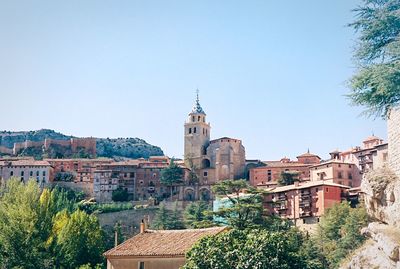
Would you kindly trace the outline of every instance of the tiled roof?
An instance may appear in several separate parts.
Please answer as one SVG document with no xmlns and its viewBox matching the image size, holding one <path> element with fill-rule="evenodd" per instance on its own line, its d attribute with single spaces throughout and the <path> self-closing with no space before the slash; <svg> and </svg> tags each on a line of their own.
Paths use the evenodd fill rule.
<svg viewBox="0 0 400 269">
<path fill-rule="evenodd" d="M 135 236 L 116 247 L 103 254 L 108 258 L 111 257 L 133 257 L 138 256 L 142 257 L 146 256 L 184 256 L 187 251 L 200 239 L 204 237 L 218 234 L 228 228 L 225 227 L 213 227 L 215 228 L 179 230 L 148 230 Z"/>
<path fill-rule="evenodd" d="M 263 163 L 267 165 L 264 167 L 256 167 L 259 168 L 264 168 L 273 167 L 277 168 L 284 167 L 308 167 L 313 165 L 311 164 L 305 164 L 298 162 L 290 162 L 272 161 L 264 161 Z"/>
<path fill-rule="evenodd" d="M 319 156 L 308 152 L 306 153 L 305 153 L 297 157 L 297 158 L 301 157 L 299 158 L 304 157 L 314 157 L 321 158 Z"/>
<path fill-rule="evenodd" d="M 4 161 L 0 162 L 0 166 L 6 166 L 10 164 L 11 162 L 11 166 L 50 166 L 49 162 L 45 161 L 27 160 L 18 160 L 14 161 Z"/>
<path fill-rule="evenodd" d="M 337 184 L 330 181 L 323 180 L 319 180 L 317 181 L 312 181 L 301 183 L 297 186 L 295 184 L 271 188 L 263 188 L 268 192 L 275 193 L 289 191 L 293 190 L 302 189 L 320 186 L 324 185 L 325 186 L 339 187 L 343 188 L 350 189 L 350 187 L 343 185 Z"/>
</svg>

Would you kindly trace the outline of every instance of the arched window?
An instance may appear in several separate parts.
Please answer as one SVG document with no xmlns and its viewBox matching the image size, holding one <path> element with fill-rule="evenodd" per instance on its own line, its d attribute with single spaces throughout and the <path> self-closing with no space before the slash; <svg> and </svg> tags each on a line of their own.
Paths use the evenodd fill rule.
<svg viewBox="0 0 400 269">
<path fill-rule="evenodd" d="M 194 127 L 193 133 L 196 133 L 197 129 L 198 128 Z"/>
<path fill-rule="evenodd" d="M 202 148 L 202 155 L 207 155 L 207 149 L 204 145 Z"/>
<path fill-rule="evenodd" d="M 205 158 L 202 162 L 202 167 L 203 169 L 208 168 L 210 168 L 211 164 L 210 165 L 210 160 L 206 159 Z"/>
<path fill-rule="evenodd" d="M 189 128 L 189 134 L 193 133 L 192 132 L 192 128 Z"/>
<path fill-rule="evenodd" d="M 192 122 L 195 122 L 195 116 L 192 116 Z"/>
<path fill-rule="evenodd" d="M 200 123 L 201 117 L 201 116 L 198 116 L 198 120 Z"/>
</svg>

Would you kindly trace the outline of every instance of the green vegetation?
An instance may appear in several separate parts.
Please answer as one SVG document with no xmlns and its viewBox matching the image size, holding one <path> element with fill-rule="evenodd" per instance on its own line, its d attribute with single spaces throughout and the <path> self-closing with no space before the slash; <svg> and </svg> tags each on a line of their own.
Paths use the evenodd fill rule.
<svg viewBox="0 0 400 269">
<path fill-rule="evenodd" d="M 76 174 L 72 172 L 68 171 L 66 172 L 58 172 L 55 176 L 54 180 L 57 181 L 61 181 L 70 182 L 75 180 L 76 178 Z"/>
<path fill-rule="evenodd" d="M 262 198 L 262 191 L 261 191 L 249 186 L 245 180 L 226 180 L 217 184 L 212 187 L 213 192 L 221 199 L 226 200 L 225 204 L 216 212 L 214 212 L 214 221 L 220 224 L 227 224 L 230 226 L 240 230 L 253 227 L 257 227 L 264 224 Z M 244 190 L 245 194 L 242 194 Z"/>
<path fill-rule="evenodd" d="M 348 203 L 337 204 L 329 209 L 322 219 L 321 223 L 318 228 L 318 232 L 315 236 L 311 237 L 305 248 L 304 254 L 315 260 L 315 262 L 321 264 L 325 268 L 338 268 L 342 260 L 354 250 L 360 246 L 364 242 L 365 238 L 361 233 L 361 228 L 365 227 L 368 223 L 368 217 L 364 208 L 351 208 Z"/>
<path fill-rule="evenodd" d="M 203 238 L 187 253 L 187 262 L 183 268 L 187 269 L 230 268 L 269 268 L 309 268 L 322 269 L 322 267 L 313 267 L 313 261 L 306 256 L 302 255 L 302 249 L 307 239 L 304 235 L 295 228 L 291 227 L 290 223 L 282 219 L 270 216 L 264 216 L 263 211 L 261 193 L 253 188 L 249 187 L 244 180 L 229 180 L 218 183 L 213 187 L 213 191 L 228 201 L 217 212 L 213 212 L 214 220 L 218 223 L 227 223 L 231 230 L 215 236 Z M 217 221 L 220 217 L 224 221 Z M 238 195 L 241 193 L 245 193 L 245 195 Z"/>
<path fill-rule="evenodd" d="M 299 172 L 295 171 L 283 171 L 280 176 L 279 181 L 278 179 L 278 184 L 282 186 L 290 185 L 294 184 L 295 181 L 299 181 Z"/>
<path fill-rule="evenodd" d="M 215 225 L 212 221 L 213 220 L 212 216 L 209 211 L 211 210 L 211 209 L 208 203 L 201 201 L 200 202 L 196 202 L 192 203 L 186 207 L 184 214 L 184 220 L 186 227 L 191 228 L 204 228 L 211 227 Z"/>
<path fill-rule="evenodd" d="M 363 0 L 364 5 L 354 10 L 356 14 L 356 21 L 349 25 L 360 33 L 359 39 L 354 57 L 358 70 L 351 80 L 351 85 L 352 91 L 349 96 L 354 104 L 365 106 L 369 115 L 382 116 L 388 116 L 391 107 L 395 106 L 400 104 L 400 4 L 398 0 Z"/>
<path fill-rule="evenodd" d="M 145 141 L 141 139 L 137 138 L 121 138 L 115 139 L 105 138 L 97 138 L 97 155 L 100 157 L 106 157 L 113 158 L 117 157 L 132 158 L 148 158 L 151 156 L 164 156 L 163 151 L 158 147 L 149 144 Z"/>
<path fill-rule="evenodd" d="M 152 228 L 160 230 L 184 229 L 185 227 L 183 223 L 181 212 L 178 209 L 176 203 L 174 210 L 168 210 L 162 203 L 161 205 L 155 216 L 154 220 L 152 224 Z"/>
<path fill-rule="evenodd" d="M 125 202 L 129 200 L 129 195 L 127 190 L 120 187 L 119 188 L 113 191 L 112 194 L 112 200 L 116 202 Z"/>
<path fill-rule="evenodd" d="M 265 229 L 241 230 L 233 229 L 212 237 L 207 237 L 200 240 L 187 254 L 187 262 L 183 268 L 186 269 L 222 269 L 226 268 L 239 269 L 253 268 L 266 269 L 280 269 L 284 268 L 288 269 L 309 268 L 307 261 L 303 256 L 299 255 L 302 244 L 301 235 L 293 230 L 272 232 Z"/>
<path fill-rule="evenodd" d="M 161 173 L 160 182 L 170 188 L 170 197 L 172 201 L 173 195 L 173 186 L 177 184 L 182 183 L 183 181 L 184 172 L 182 168 L 181 168 L 175 163 L 173 159 L 171 159 L 171 161 L 168 167 L 161 170 Z"/>
<path fill-rule="evenodd" d="M 41 191 L 35 181 L 31 180 L 25 185 L 17 179 L 11 179 L 0 188 L 0 268 L 75 268 L 85 264 L 95 265 L 103 261 L 101 255 L 104 250 L 104 236 L 96 217 L 90 215 L 76 208 L 76 200 L 67 198 L 71 195 L 59 189 Z"/>
</svg>

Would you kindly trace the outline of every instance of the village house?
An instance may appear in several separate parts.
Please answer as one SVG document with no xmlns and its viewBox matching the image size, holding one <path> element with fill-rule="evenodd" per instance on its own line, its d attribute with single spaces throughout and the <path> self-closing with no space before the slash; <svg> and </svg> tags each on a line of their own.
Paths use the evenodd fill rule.
<svg viewBox="0 0 400 269">
<path fill-rule="evenodd" d="M 332 159 L 337 159 L 345 162 L 356 164 L 362 175 L 370 170 L 376 169 L 386 164 L 388 159 L 388 144 L 383 142 L 381 138 L 375 136 L 371 136 L 366 138 L 363 142 L 361 147 L 359 146 L 350 149 L 342 152 L 336 150 L 330 153 Z"/>
<path fill-rule="evenodd" d="M 320 157 L 307 151 L 308 152 L 301 155 L 297 157 L 297 161 L 292 161 L 288 158 L 283 158 L 279 161 L 267 161 L 261 162 L 260 166 L 249 169 L 249 181 L 250 185 L 255 186 L 261 185 L 266 186 L 278 186 L 278 181 L 281 177 L 281 174 L 285 172 L 297 174 L 300 181 L 305 181 L 309 180 L 310 176 L 310 167 L 314 165 L 319 164 L 321 161 Z"/>
<path fill-rule="evenodd" d="M 268 191 L 264 198 L 264 206 L 268 214 L 272 215 L 276 215 L 293 221 L 296 226 L 302 226 L 305 228 L 310 224 L 315 224 L 319 222 L 319 218 L 324 214 L 326 210 L 334 205 L 346 199 L 346 195 L 349 189 L 348 186 L 338 184 L 321 180 L 297 183 L 292 185 L 269 188 L 268 186 L 258 187 Z"/>
<path fill-rule="evenodd" d="M 211 236 L 216 235 L 226 230 L 226 227 L 220 227 L 201 229 L 175 230 L 146 230 L 143 222 L 139 234 L 110 250 L 103 254 L 107 260 L 107 269 L 178 269 L 186 263 L 185 255 L 197 241 L 206 236 Z"/>
<path fill-rule="evenodd" d="M 356 165 L 352 163 L 345 162 L 335 159 L 333 159 L 310 167 L 311 181 L 321 181 L 319 180 L 328 181 L 341 185 L 343 185 L 355 188 L 360 187 L 361 183 L 361 175 L 360 171 Z"/>
<path fill-rule="evenodd" d="M 51 165 L 46 161 L 39 161 L 32 159 L 8 159 L 0 160 L 0 175 L 2 180 L 6 181 L 11 178 L 14 177 L 18 178 L 22 181 L 26 183 L 30 179 L 34 179 L 42 186 L 47 185 L 50 181 L 49 179 L 51 171 Z"/>
</svg>

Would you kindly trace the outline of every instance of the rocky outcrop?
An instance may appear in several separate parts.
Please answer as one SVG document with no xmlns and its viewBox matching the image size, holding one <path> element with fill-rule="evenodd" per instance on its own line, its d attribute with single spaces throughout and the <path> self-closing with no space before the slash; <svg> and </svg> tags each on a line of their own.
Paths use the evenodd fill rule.
<svg viewBox="0 0 400 269">
<path fill-rule="evenodd" d="M 400 264 L 399 260 L 400 254 L 400 230 L 389 225 L 376 223 L 371 223 L 368 227 L 362 230 L 363 234 L 370 238 L 362 247 L 357 250 L 349 263 L 341 267 L 343 269 L 371 269 L 375 268 L 384 269 L 400 269 Z"/>
<path fill-rule="evenodd" d="M 370 172 L 363 179 L 361 187 L 364 194 L 365 206 L 369 215 L 380 222 L 390 225 L 400 227 L 400 180 L 388 167 L 384 167 Z"/>
</svg>

